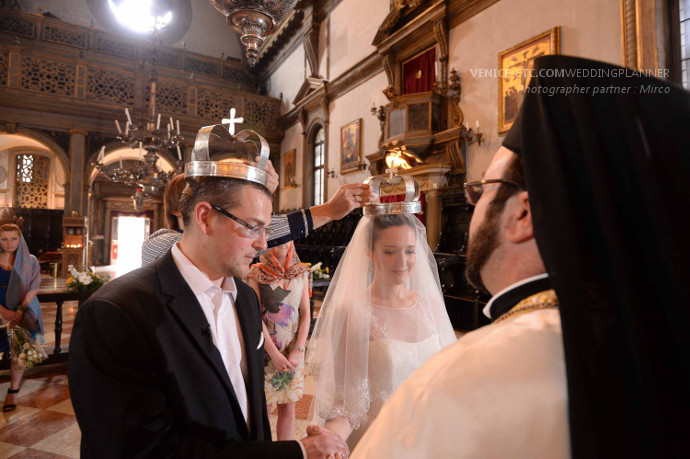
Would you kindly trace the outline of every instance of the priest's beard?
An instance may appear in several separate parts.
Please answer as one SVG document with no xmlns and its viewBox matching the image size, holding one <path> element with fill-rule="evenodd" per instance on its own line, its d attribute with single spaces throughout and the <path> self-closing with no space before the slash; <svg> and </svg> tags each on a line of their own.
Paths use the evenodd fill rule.
<svg viewBox="0 0 690 459">
<path fill-rule="evenodd" d="M 491 210 L 487 212 L 487 217 L 482 225 L 477 229 L 476 233 L 470 238 L 466 257 L 465 276 L 469 283 L 476 288 L 485 292 L 488 292 L 481 277 L 481 271 L 499 244 L 498 237 L 499 218 L 500 214 Z"/>
</svg>

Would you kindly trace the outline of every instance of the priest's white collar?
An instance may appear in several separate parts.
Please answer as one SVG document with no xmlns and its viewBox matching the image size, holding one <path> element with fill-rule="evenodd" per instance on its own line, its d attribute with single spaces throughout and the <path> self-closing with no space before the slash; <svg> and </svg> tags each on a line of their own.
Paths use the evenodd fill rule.
<svg viewBox="0 0 690 459">
<path fill-rule="evenodd" d="M 544 279 L 548 279 L 548 273 L 543 273 L 538 275 L 523 279 L 503 289 L 491 297 L 491 298 L 483 309 L 483 314 L 488 318 L 493 320 L 491 313 L 491 308 L 494 303 L 516 289 L 524 285 L 537 281 Z"/>
</svg>

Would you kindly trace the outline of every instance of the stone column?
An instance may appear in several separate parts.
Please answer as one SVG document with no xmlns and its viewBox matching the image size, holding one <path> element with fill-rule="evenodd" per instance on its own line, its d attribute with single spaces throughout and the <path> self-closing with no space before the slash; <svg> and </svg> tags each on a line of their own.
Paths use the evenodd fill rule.
<svg viewBox="0 0 690 459">
<path fill-rule="evenodd" d="M 428 243 L 432 250 L 434 250 L 438 244 L 441 233 L 441 207 L 438 198 L 438 190 L 433 188 L 425 191 L 425 205 L 427 237 Z"/>
<path fill-rule="evenodd" d="M 448 172 L 451 170 L 451 166 L 447 164 L 425 164 L 408 170 L 402 171 L 402 173 L 413 176 L 419 181 L 421 190 L 425 193 L 425 223 L 427 234 L 427 239 L 430 247 L 433 251 L 440 240 L 442 219 L 441 212 L 441 205 L 438 196 L 438 190 L 446 185 Z"/>
<path fill-rule="evenodd" d="M 68 194 L 68 198 L 65 203 L 65 214 L 68 215 L 75 211 L 84 217 L 86 211 L 84 197 L 84 171 L 86 152 L 85 153 L 87 131 L 79 129 L 69 129 L 70 139 L 70 145 L 69 149 L 70 157 L 70 172 Z"/>
</svg>

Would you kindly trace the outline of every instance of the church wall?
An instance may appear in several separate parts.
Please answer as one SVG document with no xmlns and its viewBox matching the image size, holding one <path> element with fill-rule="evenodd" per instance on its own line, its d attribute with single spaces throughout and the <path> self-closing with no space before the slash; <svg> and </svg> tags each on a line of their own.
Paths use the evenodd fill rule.
<svg viewBox="0 0 690 459">
<path fill-rule="evenodd" d="M 326 79 L 330 79 L 329 58 L 330 48 L 329 44 L 330 34 L 330 17 L 320 23 L 319 36 L 319 47 L 317 56 L 319 68 L 319 72 L 322 77 Z"/>
<path fill-rule="evenodd" d="M 279 210 L 302 208 L 302 202 L 304 179 L 303 173 L 304 159 L 302 128 L 300 123 L 297 123 L 286 129 L 284 137 L 281 146 L 280 164 L 274 166 L 281 176 L 281 183 L 279 187 Z M 286 176 L 284 158 L 284 154 L 292 149 L 296 149 L 296 160 L 295 169 L 296 183 L 299 185 L 295 188 L 284 189 L 283 185 L 286 181 L 282 179 Z"/>
<path fill-rule="evenodd" d="M 225 16 L 219 13 L 208 0 L 191 0 L 192 20 L 189 29 L 179 41 L 165 45 L 180 49 L 184 48 L 189 51 L 196 52 L 208 56 L 219 58 L 223 52 L 225 56 L 241 58 L 244 54 L 238 34 L 230 29 L 225 20 Z M 43 13 L 49 12 L 66 22 L 109 32 L 92 13 L 85 0 L 24 0 L 19 2 L 24 12 L 36 13 L 39 7 Z"/>
<path fill-rule="evenodd" d="M 473 145 L 468 148 L 468 180 L 478 180 L 488 166 L 503 137 L 498 135 L 498 83 L 495 77 L 480 78 L 472 76 L 471 69 L 496 69 L 498 65 L 498 53 L 556 26 L 560 26 L 560 53 L 595 59 L 621 65 L 622 59 L 620 2 L 616 0 L 584 0 L 577 2 L 566 0 L 503 0 L 452 29 L 449 35 L 449 68 L 456 68 L 461 76 L 462 96 L 459 104 L 470 127 L 474 129 L 477 119 L 486 142 L 480 146 Z"/>
<path fill-rule="evenodd" d="M 242 59 L 244 55 L 244 49 L 239 40 L 239 36 L 226 22 L 226 18 L 207 0 L 191 0 L 193 18 L 189 29 L 182 39 L 168 45 L 177 48 L 183 48 L 182 43 L 185 42 L 185 49 L 205 55 L 220 58 L 221 54 Z"/>
<path fill-rule="evenodd" d="M 329 108 L 330 118 L 328 144 L 328 153 L 327 168 L 335 171 L 337 177 L 328 179 L 326 192 L 327 198 L 331 198 L 341 184 L 360 182 L 371 175 L 368 169 L 352 172 L 342 175 L 340 171 L 340 149 L 341 127 L 353 121 L 361 118 L 361 145 L 364 165 L 369 164 L 365 156 L 378 150 L 378 143 L 381 131 L 378 119 L 371 114 L 371 108 L 373 103 L 377 105 L 387 104 L 385 96 L 380 91 L 387 86 L 387 79 L 384 72 L 380 72 L 356 88 L 331 103 Z"/>
<path fill-rule="evenodd" d="M 282 93 L 282 102 L 280 110 L 281 115 L 293 108 L 293 101 L 296 96 L 306 77 L 305 72 L 305 56 L 303 47 L 299 46 L 294 51 L 271 76 L 269 80 L 270 84 L 269 96 L 277 98 L 281 98 Z"/>
<path fill-rule="evenodd" d="M 58 1 L 52 0 L 19 0 L 19 4 L 24 12 L 33 13 L 37 13 L 40 7 L 42 13 L 49 12 L 61 19 L 72 24 L 88 27 L 92 27 L 99 30 L 106 30 L 95 17 L 92 13 L 85 0 L 62 0 Z"/>
<path fill-rule="evenodd" d="M 343 1 L 330 13 L 330 28 L 329 32 L 330 48 L 330 67 L 328 72 L 330 79 L 336 78 L 367 56 L 376 51 L 372 43 L 378 29 L 390 10 L 389 2 L 384 0 L 377 0 L 368 2 L 348 1 Z"/>
</svg>

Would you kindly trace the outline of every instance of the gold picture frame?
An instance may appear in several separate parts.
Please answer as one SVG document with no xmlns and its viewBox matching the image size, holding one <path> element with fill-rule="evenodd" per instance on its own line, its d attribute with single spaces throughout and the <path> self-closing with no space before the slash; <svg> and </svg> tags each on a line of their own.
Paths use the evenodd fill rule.
<svg viewBox="0 0 690 459">
<path fill-rule="evenodd" d="M 340 170 L 341 174 L 352 172 L 361 169 L 362 160 L 361 143 L 361 125 L 362 119 L 360 118 L 341 127 L 340 149 L 341 159 L 341 165 Z"/>
<path fill-rule="evenodd" d="M 558 26 L 522 42 L 498 54 L 499 81 L 498 90 L 498 135 L 506 134 L 515 120 L 524 96 L 524 90 L 529 84 L 534 59 L 540 56 L 560 53 L 560 27 Z"/>
<path fill-rule="evenodd" d="M 286 152 L 284 156 L 284 178 L 285 176 L 284 185 L 285 189 L 293 188 L 297 187 L 296 178 L 296 149 L 293 149 Z"/>
</svg>

